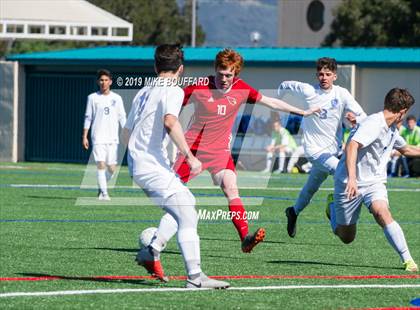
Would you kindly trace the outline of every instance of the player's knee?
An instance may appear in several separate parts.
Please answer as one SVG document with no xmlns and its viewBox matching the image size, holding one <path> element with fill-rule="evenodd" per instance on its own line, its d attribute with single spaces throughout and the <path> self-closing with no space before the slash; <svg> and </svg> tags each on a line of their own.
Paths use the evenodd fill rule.
<svg viewBox="0 0 420 310">
<path fill-rule="evenodd" d="M 223 190 L 228 200 L 231 200 L 239 197 L 239 192 L 237 188 L 231 187 L 224 187 Z"/>
<path fill-rule="evenodd" d="M 195 198 L 190 191 L 182 191 L 174 194 L 167 199 L 164 205 L 164 209 L 172 215 L 177 222 L 180 227 L 196 227 L 198 220 L 198 215 L 195 206 L 196 201 Z"/>
<path fill-rule="evenodd" d="M 181 210 L 185 212 L 196 212 L 195 210 L 196 200 L 193 194 L 188 190 L 184 191 L 182 191 L 174 194 L 175 201 L 177 206 L 180 207 Z"/>
<path fill-rule="evenodd" d="M 190 227 L 196 227 L 198 223 L 198 214 L 195 207 L 196 203 L 196 200 L 193 194 L 189 191 L 184 191 L 177 194 L 178 196 L 178 200 L 182 202 L 181 203 L 179 207 L 180 209 L 180 213 L 182 217 L 181 221 L 182 221 L 188 225 L 185 226 Z M 185 225 L 181 225 L 179 226 L 183 226 Z"/>
<path fill-rule="evenodd" d="M 177 206 L 185 208 L 195 208 L 196 201 L 194 196 L 189 190 L 185 190 L 185 191 L 178 192 L 174 194 L 167 199 L 166 204 L 168 207 Z"/>
<path fill-rule="evenodd" d="M 382 227 L 384 227 L 394 221 L 390 212 L 387 206 L 385 206 L 385 207 L 373 209 L 372 207 L 371 209 L 372 215 L 373 215 L 377 223 Z"/>
<path fill-rule="evenodd" d="M 115 170 L 116 170 L 116 166 L 115 165 L 111 165 L 109 166 L 108 167 L 108 171 L 110 174 L 114 174 Z"/>
<path fill-rule="evenodd" d="M 97 162 L 97 168 L 101 170 L 106 169 L 106 166 L 105 162 L 101 161 Z"/>
<path fill-rule="evenodd" d="M 185 201 L 188 202 L 189 205 L 193 207 L 193 208 L 195 211 L 196 199 L 192 193 L 188 190 L 183 193 L 183 196 L 185 196 Z"/>
<path fill-rule="evenodd" d="M 177 205 L 185 207 L 193 207 L 194 209 L 196 202 L 196 200 L 194 196 L 189 190 L 184 190 L 186 191 L 181 191 L 176 193 L 172 196 L 170 197 L 174 197 Z"/>
</svg>

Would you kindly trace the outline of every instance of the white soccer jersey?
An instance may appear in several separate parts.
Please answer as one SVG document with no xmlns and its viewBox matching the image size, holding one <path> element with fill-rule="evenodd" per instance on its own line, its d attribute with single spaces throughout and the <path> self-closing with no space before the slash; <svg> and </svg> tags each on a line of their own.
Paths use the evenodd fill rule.
<svg viewBox="0 0 420 310">
<path fill-rule="evenodd" d="M 137 94 L 128 118 L 127 128 L 132 130 L 128 146 L 130 155 L 133 160 L 133 175 L 141 174 L 148 170 L 155 170 L 154 166 L 159 165 L 169 168 L 166 147 L 169 138 L 166 130 L 164 127 L 164 119 L 165 115 L 170 114 L 178 117 L 181 109 L 184 96 L 183 90 L 179 86 L 164 85 L 166 86 L 145 87 Z"/>
<path fill-rule="evenodd" d="M 139 91 L 138 91 L 132 102 L 132 105 L 129 113 L 124 127 L 130 131 L 130 132 L 134 129 L 134 125 L 139 115 L 139 110 L 142 96 L 144 92 L 149 91 L 150 87 L 146 86 Z"/>
<path fill-rule="evenodd" d="M 121 96 L 111 91 L 107 96 L 99 92 L 96 92 L 89 95 L 87 101 L 87 105 L 85 115 L 84 128 L 87 129 L 91 128 L 91 138 L 93 144 L 98 144 L 119 143 L 119 124 L 124 127 L 126 120 L 126 115 Z"/>
<path fill-rule="evenodd" d="M 321 111 L 308 117 L 304 117 L 302 122 L 303 136 L 303 142 L 306 156 L 316 160 L 321 155 L 326 153 L 335 155 L 339 153 L 341 148 L 342 134 L 342 125 L 344 113 L 349 111 L 355 114 L 358 122 L 363 119 L 366 115 L 360 106 L 346 89 L 339 86 L 333 85 L 332 89 L 325 91 L 318 85 L 314 86 L 309 84 L 295 81 L 286 81 L 281 83 L 278 89 L 278 94 L 281 98 L 286 94 L 290 94 L 294 96 L 298 96 L 306 102 L 308 108 L 319 106 Z"/>
<path fill-rule="evenodd" d="M 393 148 L 400 149 L 406 145 L 405 140 L 400 136 L 399 131 L 395 126 L 388 127 L 385 120 L 383 112 L 379 112 L 369 116 L 360 123 L 351 133 L 349 140 L 354 140 L 362 145 L 358 152 L 356 168 L 357 178 L 357 185 L 362 186 L 371 185 L 377 183 L 385 183 L 387 179 L 387 164 Z M 335 175 L 336 182 L 347 183 L 348 175 L 345 161 L 346 157 L 344 154 L 339 163 Z"/>
</svg>

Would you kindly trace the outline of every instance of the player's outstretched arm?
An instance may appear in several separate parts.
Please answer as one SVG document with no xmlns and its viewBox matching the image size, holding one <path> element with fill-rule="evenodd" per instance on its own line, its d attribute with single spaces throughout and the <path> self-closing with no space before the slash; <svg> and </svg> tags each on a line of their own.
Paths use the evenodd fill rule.
<svg viewBox="0 0 420 310">
<path fill-rule="evenodd" d="M 196 174 L 200 173 L 202 164 L 191 152 L 185 139 L 183 131 L 177 117 L 171 114 L 166 114 L 164 118 L 164 124 L 165 128 L 178 149 L 181 153 L 186 158 L 187 162 L 191 169 L 191 173 Z"/>
<path fill-rule="evenodd" d="M 297 81 L 283 81 L 279 86 L 277 92 L 279 97 L 282 98 L 284 95 L 289 94 L 293 96 L 303 97 L 307 97 L 313 94 L 313 88 L 311 85 Z"/>
<path fill-rule="evenodd" d="M 354 140 L 352 140 L 346 144 L 346 165 L 348 173 L 348 180 L 347 185 L 345 190 L 347 194 L 347 199 L 351 199 L 357 196 L 358 192 L 357 181 L 356 169 L 356 165 L 358 150 L 362 145 Z"/>
<path fill-rule="evenodd" d="M 399 152 L 403 155 L 409 157 L 420 157 L 420 147 L 411 145 L 406 145 L 402 148 L 398 149 Z"/>
<path fill-rule="evenodd" d="M 314 107 L 307 110 L 303 110 L 293 106 L 289 104 L 282 100 L 276 98 L 265 96 L 263 95 L 259 102 L 261 104 L 271 109 L 301 115 L 306 117 L 320 111 L 320 107 Z"/>
</svg>

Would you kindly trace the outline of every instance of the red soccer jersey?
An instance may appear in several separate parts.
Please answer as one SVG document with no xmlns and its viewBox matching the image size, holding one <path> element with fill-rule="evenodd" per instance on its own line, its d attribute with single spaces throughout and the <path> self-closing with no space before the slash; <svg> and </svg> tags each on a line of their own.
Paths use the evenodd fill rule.
<svg viewBox="0 0 420 310">
<path fill-rule="evenodd" d="M 216 88 L 214 80 L 214 76 L 210 76 L 208 85 L 187 86 L 184 90 L 185 95 L 183 104 L 185 105 L 191 102 L 195 103 L 195 110 L 191 124 L 185 135 L 187 142 L 192 149 L 199 149 L 209 151 L 223 151 L 230 150 L 230 144 L 232 136 L 231 131 L 240 106 L 245 103 L 254 103 L 260 100 L 262 95 L 256 90 L 239 78 L 234 79 L 231 89 L 226 94 Z"/>
</svg>

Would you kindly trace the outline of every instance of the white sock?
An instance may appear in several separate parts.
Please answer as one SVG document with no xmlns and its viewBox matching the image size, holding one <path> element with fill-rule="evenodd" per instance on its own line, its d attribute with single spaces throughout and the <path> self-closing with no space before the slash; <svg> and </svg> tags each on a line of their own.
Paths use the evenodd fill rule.
<svg viewBox="0 0 420 310">
<path fill-rule="evenodd" d="M 292 155 L 289 160 L 287 168 L 287 172 L 290 173 L 291 173 L 296 163 L 298 162 L 299 158 L 300 157 L 293 157 L 293 155 Z"/>
<path fill-rule="evenodd" d="M 200 246 L 199 237 L 196 230 L 197 229 L 190 228 L 186 229 L 180 229 L 178 232 L 178 243 L 184 258 L 185 268 L 186 266 L 187 274 L 190 275 L 198 274 L 201 272 L 200 261 Z"/>
<path fill-rule="evenodd" d="M 161 218 L 159 226 L 152 241 L 151 246 L 155 249 L 160 252 L 163 251 L 166 246 L 167 242 L 176 234 L 178 229 L 178 225 L 176 221 L 173 217 L 173 216 L 168 213 L 165 213 L 163 217 Z"/>
<path fill-rule="evenodd" d="M 266 162 L 266 170 L 271 170 L 272 165 L 273 155 L 272 153 L 267 153 Z"/>
<path fill-rule="evenodd" d="M 391 173 L 393 174 L 397 174 L 396 168 L 397 164 L 397 159 L 399 158 L 395 157 L 392 157 L 391 162 Z"/>
<path fill-rule="evenodd" d="M 169 213 L 170 213 L 177 223 L 178 224 L 177 241 L 182 254 L 186 270 L 188 275 L 193 275 L 201 272 L 200 261 L 200 246 L 199 237 L 197 233 L 198 215 L 195 209 L 195 199 L 190 191 L 183 191 L 174 194 L 166 199 L 163 208 Z"/>
<path fill-rule="evenodd" d="M 388 241 L 395 250 L 400 256 L 402 261 L 404 262 L 408 260 L 412 260 L 405 238 L 404 234 L 399 224 L 395 221 L 392 222 L 384 227 L 384 233 Z"/>
<path fill-rule="evenodd" d="M 98 169 L 97 172 L 97 178 L 99 189 L 100 189 L 102 193 L 107 194 L 107 185 L 106 174 L 106 170 L 104 169 Z"/>
<path fill-rule="evenodd" d="M 282 172 L 284 168 L 284 165 L 286 156 L 285 152 L 280 152 L 279 155 L 279 166 L 278 168 L 279 172 Z"/>
</svg>

